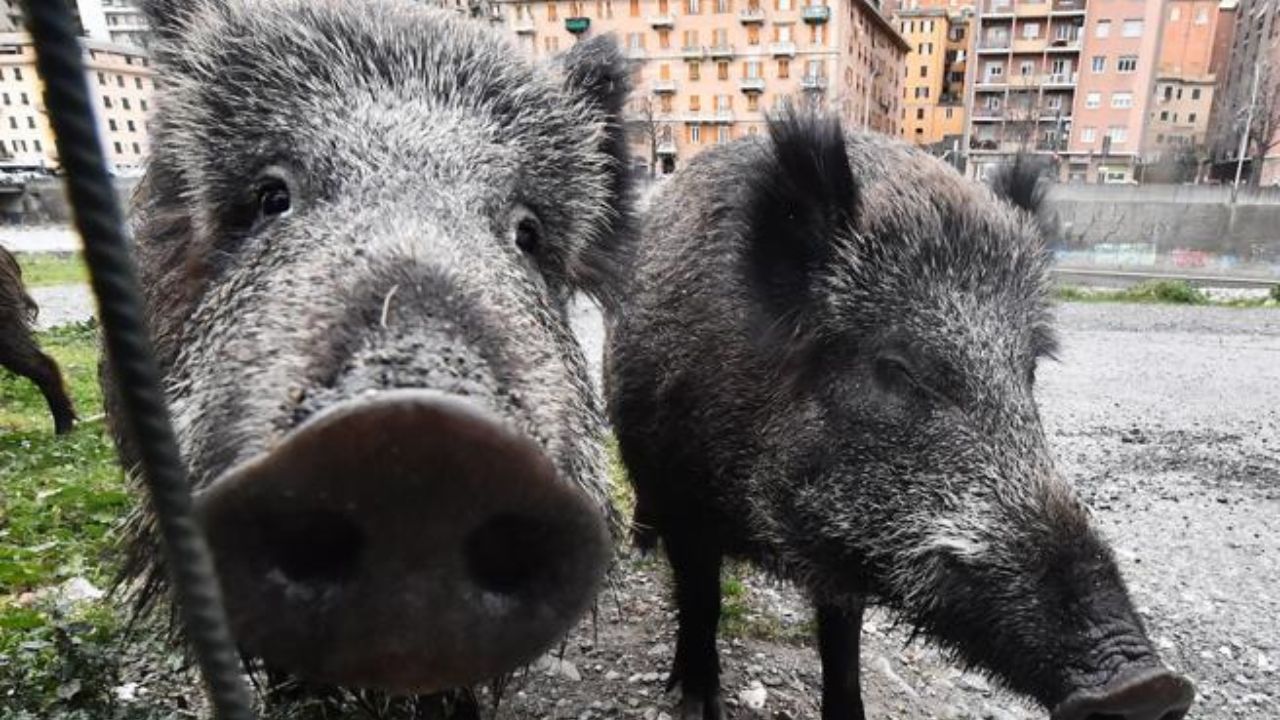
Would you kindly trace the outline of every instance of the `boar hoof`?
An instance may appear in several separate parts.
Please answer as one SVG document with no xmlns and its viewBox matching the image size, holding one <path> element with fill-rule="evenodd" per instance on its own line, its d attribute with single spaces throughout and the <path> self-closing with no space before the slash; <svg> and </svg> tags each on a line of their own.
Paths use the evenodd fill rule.
<svg viewBox="0 0 1280 720">
<path fill-rule="evenodd" d="M 688 692 L 682 694 L 677 710 L 677 720 L 722 720 L 725 716 L 723 703 L 718 692 L 706 694 Z"/>
</svg>

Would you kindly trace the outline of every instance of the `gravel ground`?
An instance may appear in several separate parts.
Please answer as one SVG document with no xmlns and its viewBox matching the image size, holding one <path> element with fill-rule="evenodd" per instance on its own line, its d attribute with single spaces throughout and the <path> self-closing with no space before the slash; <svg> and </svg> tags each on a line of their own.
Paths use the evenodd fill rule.
<svg viewBox="0 0 1280 720">
<path fill-rule="evenodd" d="M 1166 660 L 1195 679 L 1200 696 L 1191 718 L 1275 720 L 1280 713 L 1280 311 L 1146 305 L 1066 304 L 1061 308 L 1062 360 L 1042 367 L 1039 392 L 1046 427 L 1063 472 L 1077 484 L 1115 548 L 1137 604 Z M 562 659 L 546 658 L 512 683 L 498 712 L 498 718 L 636 718 L 669 720 L 673 699 L 663 694 L 675 630 L 663 560 L 624 556 L 593 617 L 564 644 Z M 731 718 L 817 719 L 821 671 L 811 641 L 811 617 L 802 599 L 789 587 L 742 568 L 744 595 L 734 600 L 733 632 L 722 634 L 725 694 Z M 1045 717 L 1045 713 L 948 664 L 938 650 L 920 643 L 906 645 L 906 634 L 886 613 L 874 612 L 864 625 L 863 673 L 869 716 L 877 718 L 977 718 L 1003 720 Z M 90 299 L 85 291 L 49 287 L 37 295 L 45 322 L 86 317 Z M 580 305 L 571 313 L 594 367 L 598 368 L 602 335 L 596 313 Z"/>
<path fill-rule="evenodd" d="M 1059 311 L 1064 346 L 1060 362 L 1045 366 L 1039 393 L 1047 429 L 1064 473 L 1075 481 L 1116 549 L 1134 598 L 1167 662 L 1196 680 L 1200 696 L 1191 718 L 1271 720 L 1280 717 L 1280 419 L 1280 311 L 1111 304 L 1067 304 Z M 504 718 L 663 718 L 673 703 L 662 691 L 674 641 L 674 622 L 663 561 L 631 557 L 625 559 L 593 622 L 585 623 L 564 646 L 563 660 L 545 659 L 512 686 L 498 715 Z M 748 571 L 743 614 L 731 639 L 722 636 L 725 694 L 731 718 L 817 718 L 821 671 L 810 638 L 810 616 L 801 598 L 790 588 Z M 880 718 L 1043 718 L 1047 714 L 997 690 L 983 678 L 958 671 L 930 646 L 906 643 L 906 632 L 883 613 L 872 613 L 864 628 L 863 669 L 869 716 Z M 599 346 L 599 331 L 585 310 L 575 314 L 589 349 Z"/>
<path fill-rule="evenodd" d="M 30 227 L 21 226 L 0 226 L 0 245 L 12 252 L 72 252 L 80 249 L 79 235 L 67 225 Z"/>
</svg>

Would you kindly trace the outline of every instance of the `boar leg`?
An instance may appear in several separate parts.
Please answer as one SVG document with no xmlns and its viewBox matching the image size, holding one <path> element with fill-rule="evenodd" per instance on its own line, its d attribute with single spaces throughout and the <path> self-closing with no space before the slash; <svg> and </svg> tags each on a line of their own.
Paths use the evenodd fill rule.
<svg viewBox="0 0 1280 720">
<path fill-rule="evenodd" d="M 59 367 L 53 359 L 40 351 L 29 331 L 24 327 L 14 328 L 0 325 L 0 365 L 30 380 L 39 388 L 49 407 L 55 422 L 55 432 L 63 435 L 72 429 L 75 418 L 74 409 L 65 389 Z"/>
<path fill-rule="evenodd" d="M 865 720 L 860 685 L 860 637 L 864 605 L 860 600 L 854 607 L 820 604 L 817 609 L 818 631 L 818 642 L 823 674 L 822 720 Z"/>
<path fill-rule="evenodd" d="M 716 636 L 720 611 L 720 582 L 721 552 L 712 540 L 684 531 L 678 531 L 665 534 L 667 554 L 673 570 L 678 616 L 678 634 L 674 665 L 668 684 L 668 691 L 679 684 L 681 693 L 677 720 L 719 720 L 724 716 L 719 693 L 719 661 L 716 646 Z"/>
</svg>

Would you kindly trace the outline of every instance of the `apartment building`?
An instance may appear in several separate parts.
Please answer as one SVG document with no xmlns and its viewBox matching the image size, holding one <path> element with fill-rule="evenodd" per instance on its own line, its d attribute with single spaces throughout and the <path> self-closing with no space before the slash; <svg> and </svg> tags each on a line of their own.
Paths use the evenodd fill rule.
<svg viewBox="0 0 1280 720">
<path fill-rule="evenodd" d="M 1059 159 L 1067 152 L 1069 139 L 1077 120 L 1075 112 L 1084 46 L 1088 6 L 1101 0 L 981 0 L 976 9 L 973 56 L 969 65 L 967 144 L 969 155 L 968 172 L 981 178 L 993 167 L 1019 152 Z"/>
<path fill-rule="evenodd" d="M 937 154 L 959 155 L 965 126 L 964 92 L 966 67 L 970 50 L 972 9 L 966 5 L 955 10 L 936 6 L 931 7 L 899 9 L 894 16 L 898 29 L 911 47 L 906 59 L 903 98 L 902 136 L 917 145 L 928 147 Z"/>
<path fill-rule="evenodd" d="M 1179 152 L 1203 154 L 1206 144 L 1215 86 L 1215 67 L 1222 64 L 1215 55 L 1222 30 L 1220 0 L 1166 0 L 1159 58 L 1154 86 L 1153 102 L 1150 111 L 1145 154 L 1149 160 Z"/>
<path fill-rule="evenodd" d="M 637 172 L 669 173 L 703 147 L 763 131 L 767 112 L 787 102 L 819 104 L 838 113 L 847 124 L 898 136 L 901 118 L 902 69 L 909 45 L 869 0 L 806 0 L 703 0 L 503 0 L 499 2 L 506 26 L 525 53 L 536 58 L 558 54 L 583 37 L 613 32 L 634 62 L 635 91 L 627 114 Z"/>
<path fill-rule="evenodd" d="M 1252 115 L 1250 148 L 1246 153 L 1243 167 L 1246 179 L 1253 177 L 1259 185 L 1280 184 L 1280 0 L 1239 0 L 1233 14 L 1233 28 L 1224 71 L 1218 77 L 1219 83 L 1215 92 L 1217 98 L 1211 122 L 1214 137 L 1211 149 L 1215 178 L 1229 181 L 1234 178 L 1241 136 L 1245 133 L 1246 118 Z M 1267 147 L 1260 168 L 1251 168 L 1258 145 Z M 1257 98 L 1253 99 L 1253 86 L 1256 77 L 1258 87 Z"/>
<path fill-rule="evenodd" d="M 108 160 L 119 170 L 140 169 L 148 151 L 147 127 L 155 84 L 153 72 L 146 53 L 138 48 L 86 39 L 84 43 L 85 60 L 90 88 Z M 43 105 L 42 85 L 37 74 L 34 50 L 30 37 L 24 33 L 0 33 L 0 169 L 54 169 L 60 166 L 47 113 Z"/>
</svg>

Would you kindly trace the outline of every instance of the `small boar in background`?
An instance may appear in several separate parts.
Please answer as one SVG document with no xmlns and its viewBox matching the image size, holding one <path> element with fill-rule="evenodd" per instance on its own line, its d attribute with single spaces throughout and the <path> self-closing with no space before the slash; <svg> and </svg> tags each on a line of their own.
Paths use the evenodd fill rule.
<svg viewBox="0 0 1280 720">
<path fill-rule="evenodd" d="M 61 435 L 69 432 L 73 429 L 76 418 L 75 410 L 65 388 L 60 368 L 53 358 L 41 351 L 35 339 L 33 327 L 38 311 L 37 305 L 24 288 L 21 269 L 13 255 L 0 246 L 0 366 L 18 375 L 28 378 L 37 386 L 47 402 L 54 421 L 55 433 Z"/>
</svg>

